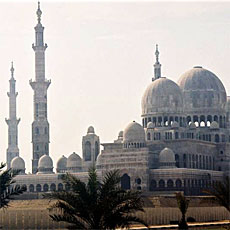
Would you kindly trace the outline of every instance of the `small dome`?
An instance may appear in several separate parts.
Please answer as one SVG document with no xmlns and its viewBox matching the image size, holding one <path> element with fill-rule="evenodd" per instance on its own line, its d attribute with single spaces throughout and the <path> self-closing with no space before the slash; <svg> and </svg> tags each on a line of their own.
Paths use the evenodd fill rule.
<svg viewBox="0 0 230 230">
<path fill-rule="evenodd" d="M 102 154 L 99 154 L 97 157 L 96 162 L 96 166 L 100 166 L 103 162 L 102 158 Z"/>
<path fill-rule="evenodd" d="M 39 159 L 38 166 L 40 168 L 42 167 L 47 168 L 53 168 L 53 162 L 50 156 L 46 155 L 44 155 Z"/>
<path fill-rule="evenodd" d="M 183 110 L 183 101 L 182 92 L 178 85 L 174 82 L 173 81 L 166 78 L 160 78 L 158 79 L 153 81 L 148 87 L 145 91 L 145 92 L 142 98 L 142 116 L 145 115 L 157 114 L 162 113 L 181 113 Z"/>
<path fill-rule="evenodd" d="M 154 126 L 153 122 L 148 122 L 147 127 L 147 129 L 153 129 L 154 127 Z"/>
<path fill-rule="evenodd" d="M 50 156 L 46 155 L 44 155 L 40 157 L 38 164 L 38 174 L 49 173 L 53 173 L 53 162 Z"/>
<path fill-rule="evenodd" d="M 176 166 L 175 156 L 174 152 L 170 149 L 169 148 L 165 148 L 160 152 L 159 159 L 159 167 L 160 169 L 175 168 Z"/>
<path fill-rule="evenodd" d="M 215 121 L 213 121 L 210 126 L 210 129 L 219 129 L 219 124 Z"/>
<path fill-rule="evenodd" d="M 194 122 L 192 122 L 189 124 L 189 128 L 192 129 L 196 129 L 196 126 Z"/>
<path fill-rule="evenodd" d="M 174 128 L 179 128 L 179 123 L 176 121 L 173 122 L 171 127 Z"/>
<path fill-rule="evenodd" d="M 159 158 L 159 162 L 162 163 L 175 163 L 175 155 L 173 151 L 169 148 L 164 148 L 160 153 Z"/>
<path fill-rule="evenodd" d="M 224 87 L 222 83 L 216 75 L 208 70 L 201 67 L 194 67 L 194 68 L 184 73 L 179 79 L 178 84 L 183 92 L 184 104 L 184 112 L 193 114 L 196 113 L 202 113 L 200 114 L 209 113 L 207 114 L 219 112 L 224 112 L 225 108 L 226 100 L 226 92 Z"/>
<path fill-rule="evenodd" d="M 67 168 L 67 158 L 63 155 L 57 162 L 57 172 L 65 171 Z"/>
<path fill-rule="evenodd" d="M 13 158 L 11 162 L 11 168 L 15 170 L 20 170 L 22 174 L 23 173 L 24 175 L 25 171 L 25 163 L 23 159 L 21 157 L 17 156 L 18 157 Z"/>
<path fill-rule="evenodd" d="M 124 142 L 145 142 L 145 132 L 143 127 L 138 123 L 134 121 L 132 122 L 125 128 L 124 132 L 124 136 L 123 138 Z"/>
<path fill-rule="evenodd" d="M 93 126 L 90 126 L 87 131 L 87 134 L 94 134 L 95 133 L 94 128 Z"/>
<path fill-rule="evenodd" d="M 118 137 L 119 138 L 123 138 L 123 131 L 120 131 Z"/>
<path fill-rule="evenodd" d="M 123 131 L 120 131 L 118 135 L 118 136 L 117 140 L 114 140 L 114 143 L 122 143 L 123 141 Z"/>
<path fill-rule="evenodd" d="M 81 168 L 82 166 L 82 160 L 80 156 L 74 152 L 68 157 L 67 162 L 67 169 L 69 170 L 71 168 Z"/>
</svg>

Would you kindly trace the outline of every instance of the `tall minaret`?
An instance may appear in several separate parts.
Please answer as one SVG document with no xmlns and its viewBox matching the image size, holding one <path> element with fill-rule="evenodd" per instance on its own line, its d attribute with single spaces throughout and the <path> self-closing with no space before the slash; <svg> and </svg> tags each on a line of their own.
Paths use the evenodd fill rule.
<svg viewBox="0 0 230 230">
<path fill-rule="evenodd" d="M 44 43 L 43 36 L 44 28 L 41 23 L 41 18 L 42 12 L 40 9 L 40 2 L 38 2 L 37 17 L 38 22 L 35 28 L 35 44 L 31 45 L 35 53 L 35 81 L 30 80 L 30 84 L 34 92 L 34 120 L 32 124 L 32 140 L 33 150 L 32 169 L 32 173 L 37 173 L 38 163 L 40 157 L 45 154 L 49 156 L 49 124 L 47 118 L 47 90 L 51 82 L 50 80 L 46 80 L 45 75 L 45 51 L 48 45 Z"/>
<path fill-rule="evenodd" d="M 159 56 L 158 45 L 156 45 L 156 52 L 155 50 L 156 61 L 154 65 L 154 78 L 152 78 L 152 82 L 153 81 L 161 77 L 161 65 L 159 61 Z"/>
<path fill-rule="evenodd" d="M 9 98 L 9 119 L 5 119 L 8 126 L 8 139 L 7 158 L 7 167 L 9 170 L 11 163 L 11 161 L 14 157 L 19 156 L 18 139 L 18 125 L 20 121 L 20 119 L 17 119 L 16 112 L 16 98 L 18 94 L 15 89 L 16 81 L 14 78 L 14 72 L 13 61 L 12 64 L 10 71 L 11 71 L 11 77 L 9 81 L 10 85 L 10 89 L 8 93 L 7 94 Z"/>
</svg>

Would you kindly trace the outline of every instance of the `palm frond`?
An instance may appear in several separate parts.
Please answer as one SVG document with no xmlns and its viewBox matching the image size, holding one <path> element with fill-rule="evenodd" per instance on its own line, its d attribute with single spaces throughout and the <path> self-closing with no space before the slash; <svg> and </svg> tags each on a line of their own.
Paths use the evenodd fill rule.
<svg viewBox="0 0 230 230">
<path fill-rule="evenodd" d="M 86 184 L 71 174 L 67 174 L 62 177 L 64 183 L 70 185 L 70 191 L 53 192 L 44 196 L 45 198 L 57 200 L 53 205 L 51 205 L 49 210 L 57 213 L 51 215 L 51 218 L 56 221 L 63 221 L 69 223 L 69 229 L 114 229 L 118 227 L 126 227 L 133 223 L 138 223 L 146 225 L 143 220 L 138 219 L 135 215 L 135 212 L 140 211 L 144 211 L 140 192 L 130 191 L 125 191 L 119 186 L 120 180 L 120 176 L 118 170 L 107 172 L 100 184 L 96 173 L 95 166 L 89 170 L 88 184 Z"/>
<path fill-rule="evenodd" d="M 16 186 L 12 186 L 15 182 L 13 178 L 19 173 L 19 171 L 10 169 L 2 171 L 5 166 L 5 164 L 1 163 L 0 166 L 0 208 L 8 207 L 9 205 L 10 200 L 14 199 L 14 196 L 22 194 L 25 190 L 25 188 L 17 185 Z"/>
<path fill-rule="evenodd" d="M 220 181 L 213 185 L 212 188 L 204 190 L 203 192 L 214 197 L 214 198 L 220 205 L 224 207 L 230 212 L 230 180 L 229 176 L 225 176 L 222 182 L 220 182 Z"/>
</svg>

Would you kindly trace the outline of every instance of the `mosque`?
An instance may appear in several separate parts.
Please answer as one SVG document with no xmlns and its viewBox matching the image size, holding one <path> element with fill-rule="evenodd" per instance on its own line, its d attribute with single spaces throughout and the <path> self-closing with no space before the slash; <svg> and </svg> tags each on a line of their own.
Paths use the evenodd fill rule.
<svg viewBox="0 0 230 230">
<path fill-rule="evenodd" d="M 25 162 L 19 155 L 17 140 L 17 129 L 20 119 L 17 119 L 16 110 L 16 85 L 13 64 L 11 68 L 10 90 L 8 94 L 9 98 L 9 119 L 6 120 L 8 127 L 7 167 L 20 170 L 20 174 L 16 178 L 16 184 L 25 186 L 28 194 L 37 194 L 50 191 L 67 189 L 61 179 L 61 175 L 67 172 L 71 173 L 83 180 L 87 180 L 88 168 L 95 164 L 100 177 L 108 170 L 119 169 L 121 173 L 121 186 L 125 189 L 134 189 L 146 192 L 168 194 L 178 191 L 182 191 L 187 195 L 197 195 L 202 194 L 202 190 L 221 180 L 225 174 L 229 174 L 230 166 L 230 97 L 226 95 L 225 87 L 220 80 L 214 73 L 199 66 L 195 67 L 181 75 L 177 83 L 167 78 L 161 76 L 161 65 L 159 61 L 158 46 L 155 53 L 156 59 L 154 66 L 154 76 L 151 83 L 146 89 L 142 98 L 142 124 L 133 121 L 125 127 L 124 131 L 120 131 L 117 139 L 109 143 L 101 143 L 92 126 L 88 128 L 87 133 L 82 139 L 82 158 L 74 152 L 67 159 L 64 155 L 57 161 L 55 173 L 53 162 L 49 154 L 49 124 L 47 116 L 47 91 L 51 81 L 45 78 L 45 51 L 47 47 L 43 39 L 44 28 L 41 22 L 42 11 L 38 2 L 37 17 L 37 24 L 35 28 L 35 42 L 32 46 L 35 53 L 35 80 L 30 80 L 30 84 L 34 92 L 34 120 L 32 124 L 32 144 L 33 148 L 32 163 L 32 174 L 26 174 Z M 101 145 L 104 149 L 99 151 Z"/>
</svg>

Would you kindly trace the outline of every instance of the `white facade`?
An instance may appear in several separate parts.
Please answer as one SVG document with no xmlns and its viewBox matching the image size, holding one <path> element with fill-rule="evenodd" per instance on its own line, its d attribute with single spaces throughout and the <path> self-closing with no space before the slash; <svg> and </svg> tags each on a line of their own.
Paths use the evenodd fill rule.
<svg viewBox="0 0 230 230">
<path fill-rule="evenodd" d="M 156 55 L 156 62 L 154 66 L 154 77 L 144 93 L 142 99 L 142 126 L 133 120 L 123 131 L 119 132 L 118 139 L 109 143 L 102 143 L 104 149 L 100 152 L 100 139 L 91 125 L 88 129 L 87 133 L 82 139 L 82 158 L 76 153 L 72 153 L 67 159 L 64 155 L 58 160 L 56 169 L 57 173 L 53 173 L 53 162 L 49 156 L 49 124 L 47 118 L 47 92 L 50 82 L 45 79 L 45 50 L 47 46 L 43 41 L 43 34 L 44 28 L 41 24 L 41 13 L 40 5 L 37 11 L 38 23 L 35 28 L 36 36 L 36 42 L 33 46 L 35 53 L 35 64 L 36 68 L 35 81 L 31 83 L 34 93 L 34 121 L 32 126 L 33 158 L 33 175 L 18 175 L 16 183 L 26 186 L 28 193 L 37 192 L 44 192 L 56 189 L 64 189 L 61 179 L 62 173 L 70 172 L 80 178 L 86 179 L 89 167 L 95 165 L 100 176 L 105 174 L 109 170 L 118 169 L 121 174 L 121 186 L 125 189 L 135 189 L 149 192 L 166 193 L 172 193 L 176 191 L 182 191 L 186 194 L 195 195 L 201 194 L 203 189 L 211 186 L 217 181 L 221 180 L 225 174 L 229 174 L 230 168 L 230 100 L 220 79 L 213 73 L 201 67 L 197 66 L 183 74 L 177 83 L 161 76 L 161 65 L 159 61 L 159 51 L 157 46 Z"/>
</svg>

